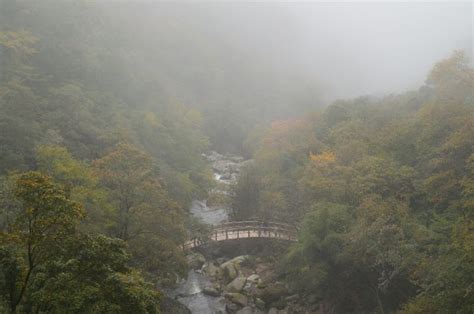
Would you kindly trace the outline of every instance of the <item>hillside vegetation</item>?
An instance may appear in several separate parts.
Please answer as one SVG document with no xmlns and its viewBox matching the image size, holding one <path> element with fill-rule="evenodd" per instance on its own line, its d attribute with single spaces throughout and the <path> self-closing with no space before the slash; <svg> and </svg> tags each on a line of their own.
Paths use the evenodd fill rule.
<svg viewBox="0 0 474 314">
<path fill-rule="evenodd" d="M 257 216 L 262 219 L 292 222 L 300 227 L 299 242 L 291 248 L 281 266 L 281 276 L 303 293 L 315 294 L 338 313 L 357 312 L 458 313 L 470 313 L 474 308 L 473 278 L 474 270 L 474 206 L 474 72 L 462 52 L 456 52 L 450 58 L 435 65 L 427 79 L 427 84 L 416 91 L 379 98 L 366 97 L 333 103 L 321 113 L 308 115 L 299 119 L 276 121 L 268 129 L 249 137 L 248 145 L 254 148 L 255 161 L 240 178 L 234 199 L 234 218 L 241 219 Z"/>
</svg>

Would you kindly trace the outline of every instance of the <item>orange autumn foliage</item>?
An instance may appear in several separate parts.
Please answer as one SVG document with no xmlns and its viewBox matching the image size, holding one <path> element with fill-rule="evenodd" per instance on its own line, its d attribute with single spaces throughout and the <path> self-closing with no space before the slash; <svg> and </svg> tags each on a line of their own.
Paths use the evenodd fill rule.
<svg viewBox="0 0 474 314">
<path fill-rule="evenodd" d="M 310 156 L 309 156 L 312 162 L 317 163 L 322 163 L 327 162 L 325 163 L 334 162 L 336 158 L 336 157 L 334 153 L 329 151 L 324 151 L 324 152 L 320 154 L 316 154 L 310 153 Z"/>
</svg>

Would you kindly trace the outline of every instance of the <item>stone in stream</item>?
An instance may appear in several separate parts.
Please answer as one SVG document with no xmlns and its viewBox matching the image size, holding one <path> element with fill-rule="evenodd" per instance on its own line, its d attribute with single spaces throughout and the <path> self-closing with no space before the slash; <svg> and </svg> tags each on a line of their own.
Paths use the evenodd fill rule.
<svg viewBox="0 0 474 314">
<path fill-rule="evenodd" d="M 220 267 L 223 271 L 225 275 L 226 276 L 231 280 L 235 279 L 236 278 L 238 273 L 233 264 L 227 264 L 224 266 L 221 265 Z"/>
<path fill-rule="evenodd" d="M 192 312 L 184 305 L 178 301 L 168 296 L 164 295 L 163 295 L 160 300 L 160 309 L 162 313 L 184 314 L 191 314 Z"/>
<path fill-rule="evenodd" d="M 247 306 L 237 311 L 236 314 L 254 314 L 257 312 L 254 309 L 249 306 Z"/>
<path fill-rule="evenodd" d="M 186 256 L 188 264 L 192 269 L 200 269 L 206 261 L 205 257 L 202 254 L 194 252 Z"/>
<path fill-rule="evenodd" d="M 230 172 L 226 172 L 224 173 L 220 176 L 220 180 L 231 180 L 232 178 L 232 174 Z"/>
<path fill-rule="evenodd" d="M 265 302 L 261 299 L 260 298 L 256 298 L 255 301 L 255 305 L 256 305 L 258 309 L 263 310 L 264 310 L 266 306 Z"/>
<path fill-rule="evenodd" d="M 212 287 L 206 287 L 204 288 L 203 288 L 202 292 L 207 295 L 215 297 L 220 296 L 220 293 L 216 288 Z"/>
<path fill-rule="evenodd" d="M 217 160 L 213 162 L 212 167 L 216 172 L 221 173 L 227 172 L 229 168 L 228 169 L 229 161 L 225 160 Z"/>
<path fill-rule="evenodd" d="M 236 312 L 239 308 L 240 307 L 236 304 L 232 303 L 228 303 L 227 305 L 226 303 L 225 310 L 226 308 L 226 313 L 236 313 Z"/>
<path fill-rule="evenodd" d="M 246 306 L 248 303 L 248 297 L 240 293 L 226 293 L 225 296 L 228 299 L 233 303 L 243 306 Z"/>
<path fill-rule="evenodd" d="M 241 255 L 243 256 L 238 256 L 220 265 L 220 267 L 225 267 L 230 264 L 233 264 L 236 269 L 239 270 L 240 270 L 240 265 L 250 257 L 247 255 Z"/>
<path fill-rule="evenodd" d="M 210 263 L 206 263 L 203 267 L 203 271 L 209 276 L 218 279 L 222 278 L 223 274 L 223 270 L 221 268 L 217 267 L 212 263 L 214 262 L 208 262 Z"/>
<path fill-rule="evenodd" d="M 288 290 L 287 289 L 283 283 L 276 282 L 264 288 L 259 290 L 258 295 L 258 297 L 262 299 L 266 304 L 269 304 L 280 301 L 285 301 L 284 299 L 280 300 L 288 294 Z"/>
<path fill-rule="evenodd" d="M 258 282 L 260 278 L 259 275 L 255 274 L 250 275 L 248 278 L 247 276 L 247 281 L 251 283 L 256 283 Z"/>
<path fill-rule="evenodd" d="M 236 277 L 236 278 L 226 286 L 227 290 L 231 292 L 241 292 L 244 287 L 246 282 L 246 278 L 244 277 Z"/>
<path fill-rule="evenodd" d="M 241 267 L 240 265 L 246 260 L 248 259 L 248 255 L 242 255 L 244 256 L 239 256 L 232 259 L 224 263 L 219 266 L 224 272 L 228 277 L 231 281 L 232 280 L 236 278 Z"/>
<path fill-rule="evenodd" d="M 297 301 L 299 299 L 299 295 L 297 294 L 295 294 L 293 295 L 288 296 L 284 299 L 288 302 L 290 302 Z"/>
</svg>

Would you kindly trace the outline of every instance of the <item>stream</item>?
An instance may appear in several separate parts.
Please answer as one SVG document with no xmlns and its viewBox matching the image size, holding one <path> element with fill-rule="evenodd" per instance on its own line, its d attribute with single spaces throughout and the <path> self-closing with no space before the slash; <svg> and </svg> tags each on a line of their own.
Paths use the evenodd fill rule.
<svg viewBox="0 0 474 314">
<path fill-rule="evenodd" d="M 182 281 L 179 286 L 173 293 L 177 300 L 189 308 L 192 313 L 202 314 L 225 313 L 225 300 L 223 296 L 214 297 L 204 294 L 203 289 L 212 285 L 210 279 L 204 274 L 198 270 L 189 270 L 187 279 Z M 247 163 L 242 157 L 231 155 L 222 155 L 216 152 L 211 152 L 203 156 L 211 163 L 214 174 L 214 177 L 217 182 L 217 187 L 211 192 L 216 193 L 229 193 L 227 187 L 236 183 L 241 167 Z M 207 206 L 207 200 L 193 200 L 190 210 L 191 214 L 196 217 L 204 223 L 212 225 L 216 225 L 228 220 L 228 208 L 220 206 Z"/>
</svg>

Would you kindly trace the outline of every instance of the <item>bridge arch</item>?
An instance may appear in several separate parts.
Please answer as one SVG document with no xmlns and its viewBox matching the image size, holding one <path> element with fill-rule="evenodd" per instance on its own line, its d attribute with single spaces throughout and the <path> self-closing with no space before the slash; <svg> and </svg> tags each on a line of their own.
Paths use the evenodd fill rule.
<svg viewBox="0 0 474 314">
<path fill-rule="evenodd" d="M 184 243 L 183 248 L 185 250 L 193 249 L 209 243 L 232 240 L 255 238 L 264 238 L 275 239 L 293 242 L 297 242 L 297 230 L 295 227 L 288 224 L 276 222 L 250 221 L 238 221 L 236 222 L 229 222 L 214 226 L 211 231 L 208 237 L 204 239 L 195 237 Z"/>
</svg>

